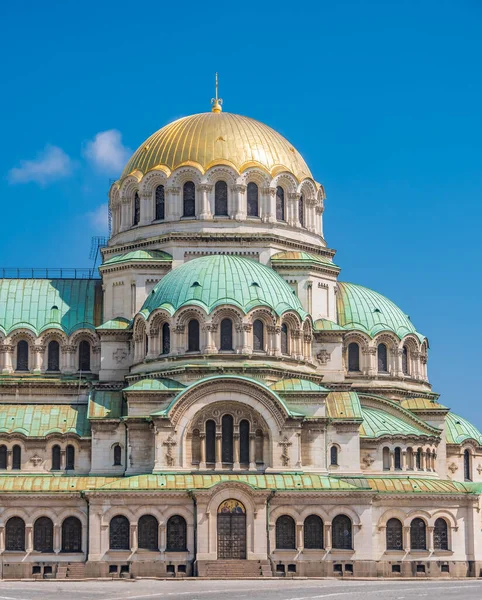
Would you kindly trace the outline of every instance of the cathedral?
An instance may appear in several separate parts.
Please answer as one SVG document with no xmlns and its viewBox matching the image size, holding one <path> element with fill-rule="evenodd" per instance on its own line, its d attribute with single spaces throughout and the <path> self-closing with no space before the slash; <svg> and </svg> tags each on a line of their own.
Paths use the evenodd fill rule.
<svg viewBox="0 0 482 600">
<path fill-rule="evenodd" d="M 4 578 L 319 576 L 360 577 L 476 577 L 482 571 L 482 432 L 440 402 L 428 379 L 428 340 L 402 309 L 377 291 L 340 279 L 340 267 L 323 234 L 325 192 L 296 148 L 272 128 L 248 117 L 223 112 L 221 99 L 214 98 L 211 111 L 181 118 L 160 129 L 139 146 L 108 193 L 111 229 L 98 274 L 87 276 L 0 279 L 0 576 Z"/>
</svg>

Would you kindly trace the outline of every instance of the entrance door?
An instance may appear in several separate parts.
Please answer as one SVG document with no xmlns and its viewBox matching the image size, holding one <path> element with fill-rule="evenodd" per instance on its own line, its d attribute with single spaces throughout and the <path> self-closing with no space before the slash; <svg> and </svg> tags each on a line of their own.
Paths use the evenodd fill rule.
<svg viewBox="0 0 482 600">
<path fill-rule="evenodd" d="M 218 559 L 246 559 L 246 513 L 244 505 L 237 500 L 229 499 L 220 504 L 218 508 L 217 523 Z"/>
</svg>

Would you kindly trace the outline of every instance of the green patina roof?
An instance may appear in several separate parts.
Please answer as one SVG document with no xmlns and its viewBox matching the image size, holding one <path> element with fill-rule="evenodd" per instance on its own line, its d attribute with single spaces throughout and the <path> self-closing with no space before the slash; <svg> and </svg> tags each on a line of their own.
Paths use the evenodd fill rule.
<svg viewBox="0 0 482 600">
<path fill-rule="evenodd" d="M 448 480 L 426 479 L 415 477 L 389 477 L 381 476 L 377 477 L 367 478 L 371 488 L 380 493 L 421 493 L 444 494 L 450 493 L 454 494 L 466 493 L 471 491 L 465 484 Z"/>
<path fill-rule="evenodd" d="M 118 391 L 113 391 L 93 390 L 89 398 L 88 411 L 88 419 L 116 419 L 123 416 L 123 401 L 122 392 Z"/>
<path fill-rule="evenodd" d="M 53 433 L 59 433 L 63 434 L 72 433 L 84 437 L 90 437 L 90 428 L 87 416 L 87 404 L 81 404 L 75 405 L 53 404 L 2 404 L 0 410 L 0 433 L 15 433 L 22 434 L 28 437 L 44 437 Z"/>
<path fill-rule="evenodd" d="M 129 329 L 131 325 L 131 321 L 125 318 L 121 317 L 117 317 L 108 321 L 107 321 L 95 329 L 100 330 L 124 330 Z"/>
<path fill-rule="evenodd" d="M 314 322 L 313 327 L 314 331 L 346 331 L 343 327 L 334 322 L 327 319 L 319 319 Z"/>
<path fill-rule="evenodd" d="M 412 423 L 408 423 L 402 419 L 379 409 L 368 407 L 362 407 L 363 422 L 360 429 L 360 437 L 377 438 L 386 435 L 414 435 L 418 436 L 423 435 L 427 435 L 427 432 L 422 430 Z"/>
<path fill-rule="evenodd" d="M 270 389 L 281 393 L 302 392 L 327 393 L 328 389 L 313 382 L 308 380 L 292 378 L 294 379 L 283 379 L 270 385 Z"/>
<path fill-rule="evenodd" d="M 390 300 L 376 292 L 360 285 L 338 282 L 337 304 L 338 322 L 345 329 L 362 331 L 373 337 L 378 333 L 385 330 L 392 331 L 401 339 L 408 334 L 413 333 L 421 340 L 425 339 L 423 335 L 418 333 L 407 315 Z"/>
<path fill-rule="evenodd" d="M 167 274 L 154 288 L 144 304 L 141 313 L 147 316 L 155 309 L 161 307 L 172 313 L 184 305 L 198 305 L 209 313 L 219 305 L 230 304 L 238 307 L 246 313 L 257 306 L 267 306 L 280 315 L 289 310 L 297 311 L 304 319 L 305 314 L 300 301 L 290 286 L 273 270 L 253 260 L 243 257 L 227 255 L 213 255 L 190 260 Z"/>
<path fill-rule="evenodd" d="M 165 252 L 158 250 L 136 250 L 114 256 L 105 261 L 102 266 L 111 266 L 117 264 L 129 262 L 172 262 L 172 256 Z"/>
<path fill-rule="evenodd" d="M 187 386 L 177 381 L 164 378 L 159 379 L 145 379 L 138 381 L 127 387 L 122 391 L 127 392 L 170 392 L 182 390 Z"/>
<path fill-rule="evenodd" d="M 359 398 L 356 392 L 349 392 L 330 392 L 326 398 L 326 406 L 327 416 L 334 419 L 362 419 L 362 412 Z"/>
<path fill-rule="evenodd" d="M 437 410 L 449 410 L 448 408 L 434 400 L 426 398 L 410 398 L 408 399 L 402 400 L 401 405 L 404 408 L 408 410 L 418 411 Z"/>
<path fill-rule="evenodd" d="M 0 279 L 0 328 L 8 333 L 16 328 L 25 327 L 37 334 L 48 328 L 59 328 L 69 335 L 74 331 L 81 328 L 93 328 L 101 323 L 102 307 L 102 281 L 95 279 Z"/>
<path fill-rule="evenodd" d="M 284 251 L 276 254 L 271 257 L 271 261 L 275 262 L 292 263 L 296 264 L 305 263 L 316 263 L 322 265 L 339 269 L 339 267 L 326 257 L 301 251 Z"/>
<path fill-rule="evenodd" d="M 480 445 L 482 445 L 482 433 L 472 424 L 467 420 L 453 413 L 449 412 L 446 416 L 446 441 L 450 444 L 460 444 L 467 440 L 471 439 L 475 441 Z"/>
</svg>

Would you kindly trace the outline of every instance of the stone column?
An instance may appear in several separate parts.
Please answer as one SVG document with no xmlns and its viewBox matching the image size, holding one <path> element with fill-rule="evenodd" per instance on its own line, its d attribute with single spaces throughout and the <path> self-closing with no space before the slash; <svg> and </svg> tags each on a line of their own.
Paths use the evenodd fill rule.
<svg viewBox="0 0 482 600">
<path fill-rule="evenodd" d="M 403 529 L 403 548 L 405 552 L 409 552 L 410 550 L 410 526 L 404 526 Z"/>
<path fill-rule="evenodd" d="M 302 467 L 302 455 L 301 436 L 301 432 L 296 433 L 297 443 L 297 467 L 300 468 Z"/>
<path fill-rule="evenodd" d="M 281 327 L 277 326 L 271 326 L 266 329 L 270 335 L 271 343 L 271 350 L 270 354 L 274 356 L 281 356 Z"/>
<path fill-rule="evenodd" d="M 395 470 L 394 463 L 394 451 L 392 450 L 391 449 L 389 453 L 390 463 L 390 471 L 394 471 Z"/>
<path fill-rule="evenodd" d="M 434 551 L 434 527 L 432 526 L 428 526 L 427 529 L 427 547 L 430 553 Z"/>
<path fill-rule="evenodd" d="M 332 548 L 332 524 L 330 521 L 329 523 L 325 522 L 324 530 L 325 549 L 329 552 Z"/>
<path fill-rule="evenodd" d="M 13 453 L 11 449 L 8 449 L 7 452 L 7 470 L 12 470 L 12 455 Z"/>
<path fill-rule="evenodd" d="M 242 324 L 240 328 L 242 335 L 242 345 L 241 352 L 244 354 L 250 354 L 252 351 L 252 345 L 250 342 L 250 336 L 252 325 L 250 324 Z"/>
<path fill-rule="evenodd" d="M 368 373 L 367 371 L 368 376 L 376 376 L 377 372 L 376 357 L 377 352 L 376 348 L 369 347 L 361 351 L 366 357 L 368 365 Z"/>
<path fill-rule="evenodd" d="M 428 470 L 427 455 L 426 451 L 422 451 L 421 462 L 421 469 L 424 470 Z"/>
<path fill-rule="evenodd" d="M 412 351 L 414 352 L 410 352 L 411 366 L 411 374 L 414 379 L 420 379 L 421 377 L 420 366 L 420 353 L 416 351 Z"/>
<path fill-rule="evenodd" d="M 130 228 L 132 224 L 130 217 L 130 198 L 124 196 L 121 199 L 121 221 L 120 232 L 124 231 Z"/>
<path fill-rule="evenodd" d="M 179 325 L 173 328 L 175 348 L 174 346 L 171 350 L 172 354 L 184 354 L 186 350 L 185 341 L 185 325 Z"/>
<path fill-rule="evenodd" d="M 54 553 L 57 554 L 60 552 L 61 548 L 61 529 L 59 524 L 54 524 L 53 535 L 53 545 Z"/>
<path fill-rule="evenodd" d="M 303 524 L 296 524 L 297 551 L 301 552 L 303 548 L 303 541 L 304 533 L 303 528 L 304 530 Z"/>
<path fill-rule="evenodd" d="M 140 225 L 145 225 L 150 224 L 154 220 L 153 199 L 153 195 L 152 191 L 145 191 L 140 194 Z"/>
<path fill-rule="evenodd" d="M 301 195 L 298 193 L 290 193 L 288 195 L 290 202 L 289 201 L 290 209 L 290 213 L 289 225 L 296 227 L 301 227 L 301 224 L 299 220 L 299 200 Z"/>
<path fill-rule="evenodd" d="M 397 348 L 393 350 L 393 363 L 394 375 L 401 378 L 405 375 L 403 373 L 402 360 L 403 350 L 399 348 Z"/>
<path fill-rule="evenodd" d="M 26 552 L 30 554 L 33 550 L 33 526 L 30 525 L 25 527 L 26 545 Z"/>
<path fill-rule="evenodd" d="M 205 433 L 200 433 L 199 438 L 200 436 L 200 457 L 199 470 L 205 470 L 206 468 L 206 437 Z"/>
<path fill-rule="evenodd" d="M 33 346 L 32 348 L 34 356 L 34 367 L 33 371 L 35 374 L 39 374 L 43 371 L 44 355 L 46 348 L 45 344 L 40 346 Z"/>
<path fill-rule="evenodd" d="M 406 450 L 402 450 L 401 457 L 402 455 L 402 471 L 406 471 L 407 469 L 407 454 Z"/>
<path fill-rule="evenodd" d="M 5 375 L 13 372 L 13 368 L 12 364 L 13 358 L 14 346 L 6 344 L 0 347 L 0 351 L 3 355 L 3 367 L 2 371 Z"/>
<path fill-rule="evenodd" d="M 256 433 L 254 432 L 250 432 L 249 439 L 249 470 L 252 471 L 256 471 Z"/>
<path fill-rule="evenodd" d="M 235 470 L 239 470 L 240 468 L 240 436 L 239 432 L 235 432 L 233 435 L 233 440 L 234 460 L 233 469 Z"/>
<path fill-rule="evenodd" d="M 270 223 L 276 223 L 276 188 L 266 187 L 261 189 L 262 199 L 263 197 L 265 209 L 264 220 Z"/>
<path fill-rule="evenodd" d="M 138 548 L 138 524 L 136 523 L 131 523 L 130 526 L 130 538 L 131 552 L 136 552 Z"/>
<path fill-rule="evenodd" d="M 211 324 L 213 323 L 209 323 L 204 326 L 204 330 L 206 333 L 206 345 L 203 351 L 204 354 L 212 354 L 217 353 L 217 348 L 214 341 L 214 335 L 217 330 L 217 325 Z"/>
<path fill-rule="evenodd" d="M 210 207 L 209 196 L 214 186 L 207 184 L 202 184 L 198 186 L 198 189 L 201 194 L 201 200 L 200 213 L 199 218 L 203 220 L 211 219 L 213 218 L 214 210 Z"/>
<path fill-rule="evenodd" d="M 157 357 L 160 353 L 159 342 L 160 344 L 160 331 L 157 327 L 150 330 L 148 348 L 148 353 L 147 358 L 151 359 Z"/>
<path fill-rule="evenodd" d="M 63 350 L 65 369 L 65 373 L 74 373 L 76 369 L 74 364 L 76 351 L 76 347 L 73 345 L 64 345 Z"/>
<path fill-rule="evenodd" d="M 62 449 L 60 451 L 60 468 L 61 470 L 65 470 L 66 466 L 66 450 Z"/>
<path fill-rule="evenodd" d="M 166 526 L 163 522 L 159 522 L 159 532 L 158 536 L 159 542 L 159 551 L 161 552 L 165 552 L 166 546 Z"/>
<path fill-rule="evenodd" d="M 215 469 L 222 469 L 222 435 L 221 431 L 217 431 L 216 433 L 215 446 Z"/>
<path fill-rule="evenodd" d="M 180 199 L 181 188 L 173 186 L 174 187 L 165 187 L 165 221 L 169 221 L 180 220 L 182 213 Z"/>
<path fill-rule="evenodd" d="M 234 201 L 234 218 L 239 221 L 246 220 L 247 214 L 246 198 L 245 197 L 246 190 L 246 186 L 242 185 L 234 185 L 231 187 L 231 191 Z"/>
</svg>

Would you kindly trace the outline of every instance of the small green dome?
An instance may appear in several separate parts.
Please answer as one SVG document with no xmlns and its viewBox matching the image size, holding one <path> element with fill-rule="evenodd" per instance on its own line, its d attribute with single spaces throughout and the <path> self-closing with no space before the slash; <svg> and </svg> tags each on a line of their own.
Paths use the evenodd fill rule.
<svg viewBox="0 0 482 600">
<path fill-rule="evenodd" d="M 446 417 L 446 441 L 450 444 L 461 444 L 467 440 L 474 440 L 478 445 L 482 445 L 482 433 L 471 423 L 466 419 L 456 414 L 449 412 Z"/>
<path fill-rule="evenodd" d="M 414 334 L 422 341 L 426 338 L 417 332 L 409 317 L 402 310 L 386 297 L 370 289 L 357 284 L 338 282 L 337 304 L 338 324 L 346 329 L 362 331 L 373 337 L 380 332 L 388 330 L 396 334 L 400 339 L 409 334 Z"/>
<path fill-rule="evenodd" d="M 279 315 L 291 310 L 297 312 L 302 318 L 306 315 L 299 299 L 287 282 L 273 270 L 251 259 L 229 255 L 212 255 L 191 260 L 169 272 L 155 287 L 146 300 L 141 310 L 146 317 L 157 308 L 163 308 L 172 314 L 181 307 L 187 305 L 195 305 L 201 307 L 209 314 L 218 306 L 223 304 L 234 305 L 246 313 L 258 306 L 266 306 L 272 309 Z"/>
</svg>

